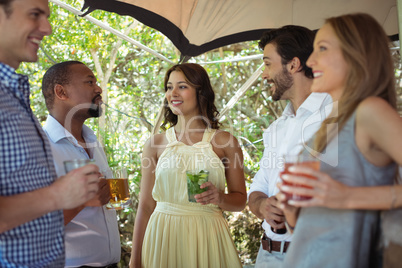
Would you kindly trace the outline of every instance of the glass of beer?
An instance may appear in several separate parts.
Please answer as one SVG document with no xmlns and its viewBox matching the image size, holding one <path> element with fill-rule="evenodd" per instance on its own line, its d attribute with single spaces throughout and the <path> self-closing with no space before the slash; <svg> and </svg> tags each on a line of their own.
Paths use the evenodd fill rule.
<svg viewBox="0 0 402 268">
<path fill-rule="evenodd" d="M 131 202 L 129 190 L 127 171 L 125 168 L 112 168 L 113 178 L 107 177 L 106 178 L 110 187 L 111 198 L 108 204 L 105 206 L 110 209 L 114 209 L 119 210 L 125 208 L 129 206 Z"/>
<path fill-rule="evenodd" d="M 281 175 L 284 174 L 299 175 L 311 179 L 317 179 L 316 177 L 300 173 L 292 173 L 288 171 L 289 167 L 295 165 L 306 166 L 310 168 L 314 169 L 318 171 L 320 168 L 320 162 L 318 158 L 306 152 L 300 154 L 288 154 L 284 156 L 284 169 L 281 173 Z M 311 199 L 311 197 L 302 195 L 292 194 L 285 193 L 287 198 L 293 200 L 306 200 Z M 284 185 L 311 188 L 305 185 L 289 183 L 283 180 Z"/>
<path fill-rule="evenodd" d="M 95 162 L 95 160 L 93 159 L 71 159 L 73 160 L 68 160 L 64 161 L 64 166 L 66 174 L 67 173 L 77 168 L 84 166 L 88 164 L 94 164 Z"/>
</svg>

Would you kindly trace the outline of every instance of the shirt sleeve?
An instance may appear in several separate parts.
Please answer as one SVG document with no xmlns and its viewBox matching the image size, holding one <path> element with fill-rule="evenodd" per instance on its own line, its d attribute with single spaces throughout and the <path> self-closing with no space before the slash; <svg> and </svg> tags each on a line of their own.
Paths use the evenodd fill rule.
<svg viewBox="0 0 402 268">
<path fill-rule="evenodd" d="M 263 135 L 264 145 L 264 152 L 259 164 L 259 169 L 254 177 L 248 193 L 248 199 L 252 192 L 258 191 L 263 193 L 267 195 L 268 197 L 277 192 L 276 188 L 276 183 L 278 175 L 279 170 L 277 166 L 278 162 L 277 155 L 281 155 L 278 152 L 279 148 L 276 144 L 272 143 L 272 133 L 273 129 L 276 130 L 276 125 L 279 121 L 277 120 L 266 130 L 265 130 Z M 281 143 L 280 140 L 276 142 Z"/>
<path fill-rule="evenodd" d="M 248 199 L 252 192 L 257 192 L 255 191 L 261 192 L 269 196 L 268 192 L 268 188 L 269 184 L 268 180 L 264 175 L 264 169 L 262 168 L 260 168 L 254 177 L 251 186 L 250 184 L 250 189 L 248 193 Z"/>
</svg>

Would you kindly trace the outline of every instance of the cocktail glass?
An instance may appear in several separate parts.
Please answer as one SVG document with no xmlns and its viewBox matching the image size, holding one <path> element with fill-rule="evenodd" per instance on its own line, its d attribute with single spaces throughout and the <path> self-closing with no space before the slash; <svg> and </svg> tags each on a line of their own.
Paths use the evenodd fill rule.
<svg viewBox="0 0 402 268">
<path fill-rule="evenodd" d="M 189 202 L 196 202 L 196 199 L 193 197 L 196 195 L 202 193 L 206 191 L 208 187 L 204 188 L 200 188 L 200 186 L 204 183 L 208 181 L 209 172 L 205 170 L 200 170 L 202 171 L 186 171 L 187 180 L 188 198 Z"/>
</svg>

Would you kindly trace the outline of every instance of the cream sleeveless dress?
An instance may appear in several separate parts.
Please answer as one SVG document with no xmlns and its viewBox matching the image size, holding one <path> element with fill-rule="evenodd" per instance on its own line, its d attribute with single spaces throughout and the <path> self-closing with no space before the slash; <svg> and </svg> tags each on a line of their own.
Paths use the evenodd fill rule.
<svg viewBox="0 0 402 268">
<path fill-rule="evenodd" d="M 215 131 L 210 129 L 205 130 L 202 141 L 190 146 L 176 140 L 175 129 L 171 128 L 165 133 L 169 143 L 159 159 L 156 167 L 155 182 L 152 194 L 157 203 L 156 207 L 148 223 L 144 238 L 142 250 L 142 266 L 148 268 L 168 267 L 173 268 L 189 268 L 196 267 L 225 268 L 242 267 L 228 228 L 228 225 L 222 214 L 222 210 L 217 206 L 212 204 L 204 205 L 188 202 L 186 170 L 209 170 L 209 179 L 220 191 L 225 189 L 225 176 L 224 167 L 220 159 L 214 152 L 210 143 Z"/>
</svg>

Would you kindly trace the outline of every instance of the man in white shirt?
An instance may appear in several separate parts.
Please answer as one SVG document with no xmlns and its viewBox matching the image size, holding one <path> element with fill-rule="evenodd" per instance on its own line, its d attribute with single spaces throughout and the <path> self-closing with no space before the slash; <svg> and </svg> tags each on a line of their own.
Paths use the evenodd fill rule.
<svg viewBox="0 0 402 268">
<path fill-rule="evenodd" d="M 285 100 L 289 101 L 281 117 L 271 124 L 263 134 L 264 146 L 264 153 L 260 163 L 260 168 L 254 178 L 248 194 L 250 210 L 259 218 L 264 220 L 263 224 L 264 234 L 256 262 L 256 267 L 281 267 L 287 249 L 291 240 L 291 235 L 286 231 L 284 214 L 277 206 L 277 201 L 275 196 L 279 191 L 276 185 L 280 180 L 279 174 L 283 169 L 283 156 L 288 153 L 297 152 L 301 150 L 304 142 L 308 141 L 317 130 L 330 111 L 332 100 L 329 95 L 320 93 L 311 93 L 310 89 L 313 76 L 312 70 L 306 66 L 306 62 L 313 49 L 314 33 L 309 29 L 298 26 L 285 26 L 278 29 L 272 30 L 264 34 L 259 43 L 260 47 L 263 51 L 263 59 L 265 66 L 262 76 L 271 86 L 272 97 L 273 101 Z"/>
<path fill-rule="evenodd" d="M 83 63 L 75 61 L 69 61 L 54 65 L 45 73 L 42 83 L 42 90 L 49 113 L 44 129 L 50 141 L 55 166 L 58 176 L 65 175 L 63 161 L 74 159 L 94 159 L 101 173 L 105 175 L 111 175 L 105 154 L 94 133 L 84 123 L 86 119 L 93 117 L 99 117 L 101 113 L 102 90 L 98 85 L 93 72 Z M 71 210 L 64 210 L 66 258 L 66 267 L 116 267 L 120 260 L 121 248 L 116 214 L 115 210 L 108 210 L 104 205 L 109 202 L 110 192 L 106 180 L 101 180 L 97 196 L 83 205 Z"/>
</svg>

